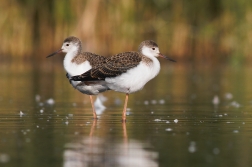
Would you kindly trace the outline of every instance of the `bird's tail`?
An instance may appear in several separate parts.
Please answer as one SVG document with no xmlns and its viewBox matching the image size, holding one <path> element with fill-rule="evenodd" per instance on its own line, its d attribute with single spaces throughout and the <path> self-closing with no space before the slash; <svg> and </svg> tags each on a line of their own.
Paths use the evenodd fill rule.
<svg viewBox="0 0 252 167">
<path fill-rule="evenodd" d="M 70 79 L 70 81 L 97 81 L 98 79 L 97 78 L 93 78 L 91 75 L 91 70 L 88 71 L 80 75 L 72 76 Z"/>
<path fill-rule="evenodd" d="M 85 79 L 80 75 L 75 75 L 77 76 L 73 76 L 69 79 L 72 81 L 83 81 Z"/>
</svg>

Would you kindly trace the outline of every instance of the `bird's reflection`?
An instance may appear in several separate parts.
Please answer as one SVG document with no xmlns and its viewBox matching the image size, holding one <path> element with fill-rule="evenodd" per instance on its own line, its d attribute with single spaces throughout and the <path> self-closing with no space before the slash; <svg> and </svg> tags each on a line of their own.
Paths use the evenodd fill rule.
<svg viewBox="0 0 252 167">
<path fill-rule="evenodd" d="M 64 167 L 75 167 L 98 166 L 109 167 L 114 166 L 121 167 L 138 166 L 153 167 L 157 167 L 158 165 L 157 161 L 156 161 L 158 157 L 158 153 L 150 150 L 151 147 L 147 144 L 137 140 L 129 139 L 127 134 L 126 123 L 122 123 L 123 136 L 123 140 L 115 141 L 110 141 L 104 138 L 95 137 L 94 132 L 101 129 L 96 129 L 97 124 L 97 120 L 94 120 L 91 127 L 90 131 L 89 136 L 84 136 L 78 141 L 74 143 L 67 143 L 65 146 L 64 157 Z"/>
<path fill-rule="evenodd" d="M 107 98 L 101 94 L 100 94 L 98 95 L 97 96 L 97 97 L 94 103 L 94 108 L 95 106 L 96 114 L 98 115 L 98 119 L 102 113 L 103 113 L 106 108 L 103 103 L 107 100 Z"/>
</svg>

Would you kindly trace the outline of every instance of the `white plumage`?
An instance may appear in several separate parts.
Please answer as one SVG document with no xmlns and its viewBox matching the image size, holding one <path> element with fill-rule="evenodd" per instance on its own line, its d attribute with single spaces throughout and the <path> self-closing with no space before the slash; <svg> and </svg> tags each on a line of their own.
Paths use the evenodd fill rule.
<svg viewBox="0 0 252 167">
<path fill-rule="evenodd" d="M 140 62 L 137 66 L 133 68 L 128 70 L 127 72 L 120 75 L 116 77 L 109 78 L 109 77 L 104 80 L 107 82 L 107 86 L 112 90 L 129 94 L 137 91 L 142 89 L 147 82 L 152 79 L 159 73 L 160 69 L 160 64 L 157 58 L 153 57 L 151 58 L 153 62 L 151 64 L 147 64 L 143 62 Z"/>
</svg>

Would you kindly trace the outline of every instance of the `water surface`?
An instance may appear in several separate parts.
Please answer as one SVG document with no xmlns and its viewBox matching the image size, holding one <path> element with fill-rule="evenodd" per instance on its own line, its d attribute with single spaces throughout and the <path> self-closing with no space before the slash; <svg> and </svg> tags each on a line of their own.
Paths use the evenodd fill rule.
<svg viewBox="0 0 252 167">
<path fill-rule="evenodd" d="M 160 74 L 146 85 L 143 90 L 129 96 L 127 123 L 121 123 L 121 115 L 125 94 L 110 91 L 102 94 L 96 102 L 99 118 L 96 122 L 92 118 L 92 111 L 88 96 L 73 89 L 67 80 L 61 63 L 46 63 L 38 66 L 27 64 L 2 64 L 0 76 L 0 166 L 49 167 L 62 166 L 66 167 L 75 166 L 143 166 L 147 167 L 168 166 L 251 166 L 252 162 L 250 156 L 252 152 L 252 68 L 248 66 L 240 67 L 234 67 L 226 65 L 216 66 L 202 66 L 181 64 L 163 63 Z"/>
</svg>

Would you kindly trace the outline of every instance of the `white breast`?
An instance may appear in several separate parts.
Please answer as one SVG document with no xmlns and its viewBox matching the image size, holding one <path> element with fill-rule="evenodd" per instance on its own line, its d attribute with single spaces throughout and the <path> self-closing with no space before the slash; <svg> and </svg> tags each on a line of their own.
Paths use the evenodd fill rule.
<svg viewBox="0 0 252 167">
<path fill-rule="evenodd" d="M 73 63 L 72 60 L 75 54 L 76 53 L 67 53 L 67 55 L 65 56 L 63 64 L 64 64 L 64 67 L 69 76 L 69 77 L 77 75 L 80 75 L 91 69 L 92 67 L 88 60 L 80 64 Z M 72 86 L 81 92 L 85 94 L 91 95 L 95 95 L 97 94 L 105 91 L 108 90 L 108 87 L 107 87 L 105 82 L 99 82 L 92 84 L 86 85 L 82 82 L 81 84 L 81 81 L 71 81 Z"/>
<path fill-rule="evenodd" d="M 68 74 L 72 76 L 77 75 L 83 74 L 85 72 L 92 68 L 92 67 L 88 61 L 84 61 L 83 63 L 79 64 L 73 63 L 72 61 L 72 57 L 67 55 L 66 55 L 64 59 L 64 63 L 63 61 L 64 67 L 65 69 Z"/>
<path fill-rule="evenodd" d="M 128 93 L 132 93 L 142 89 L 147 82 L 152 79 L 159 73 L 160 69 L 160 64 L 156 57 L 150 59 L 154 60 L 153 61 L 153 63 L 149 65 L 146 64 L 142 62 L 140 62 L 138 66 L 133 68 L 129 70 L 125 73 L 119 76 L 111 78 L 106 78 L 105 81 L 106 81 L 109 88 L 116 91 L 121 92 Z"/>
<path fill-rule="evenodd" d="M 67 53 L 65 57 L 63 62 L 64 66 L 66 72 L 68 73 L 69 77 L 77 75 L 80 75 L 91 69 L 92 67 L 88 61 L 84 61 L 83 63 L 79 64 L 73 63 L 72 61 L 73 55 L 76 53 Z M 79 81 L 73 81 L 71 82 L 74 87 L 79 83 L 81 82 Z"/>
</svg>

